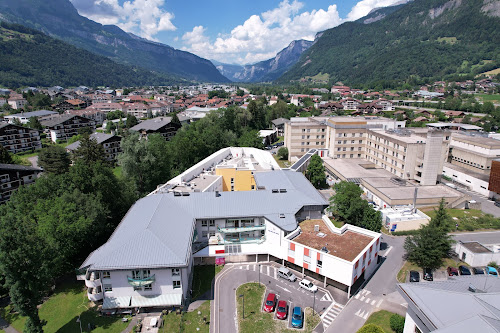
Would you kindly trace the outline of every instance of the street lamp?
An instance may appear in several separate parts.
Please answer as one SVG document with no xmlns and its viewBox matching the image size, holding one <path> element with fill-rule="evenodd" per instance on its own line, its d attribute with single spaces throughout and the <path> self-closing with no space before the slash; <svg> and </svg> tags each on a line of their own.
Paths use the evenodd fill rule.
<svg viewBox="0 0 500 333">
<path fill-rule="evenodd" d="M 242 315 L 243 313 L 243 319 L 245 319 L 244 310 L 244 294 L 241 294 L 238 296 L 242 298 L 243 308 Z"/>
<path fill-rule="evenodd" d="M 77 321 L 76 319 L 77 324 L 78 322 L 80 327 L 80 332 L 82 333 L 83 331 L 82 330 L 82 326 L 80 318 L 80 316 L 79 314 Z"/>
<path fill-rule="evenodd" d="M 259 263 L 258 266 L 258 272 L 259 286 L 260 284 L 260 269 L 261 265 Z"/>
<path fill-rule="evenodd" d="M 313 307 L 313 317 L 315 313 L 315 306 L 316 292 L 314 292 L 314 296 Z"/>
</svg>

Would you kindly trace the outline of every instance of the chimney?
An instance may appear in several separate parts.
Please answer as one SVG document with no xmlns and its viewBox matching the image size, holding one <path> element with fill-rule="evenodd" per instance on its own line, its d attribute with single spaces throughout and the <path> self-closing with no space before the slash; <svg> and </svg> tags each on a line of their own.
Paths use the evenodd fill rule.
<svg viewBox="0 0 500 333">
<path fill-rule="evenodd" d="M 413 202 L 413 212 L 416 213 L 416 205 L 417 197 L 418 187 L 415 187 Z"/>
<path fill-rule="evenodd" d="M 215 191 L 215 197 L 220 197 L 220 195 L 219 191 Z"/>
</svg>

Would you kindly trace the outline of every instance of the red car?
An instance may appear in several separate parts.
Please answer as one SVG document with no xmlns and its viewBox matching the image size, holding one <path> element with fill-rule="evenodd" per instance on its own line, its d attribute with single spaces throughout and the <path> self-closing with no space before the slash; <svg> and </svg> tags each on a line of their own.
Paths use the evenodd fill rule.
<svg viewBox="0 0 500 333">
<path fill-rule="evenodd" d="M 273 293 L 269 293 L 266 299 L 264 306 L 264 311 L 269 312 L 273 312 L 276 305 L 276 295 Z"/>
<path fill-rule="evenodd" d="M 447 270 L 448 275 L 451 276 L 457 276 L 459 275 L 458 270 L 457 268 L 452 267 L 448 267 Z"/>
<path fill-rule="evenodd" d="M 283 320 L 287 318 L 288 310 L 288 306 L 286 301 L 282 300 L 281 299 L 278 303 L 276 314 L 276 317 Z"/>
</svg>

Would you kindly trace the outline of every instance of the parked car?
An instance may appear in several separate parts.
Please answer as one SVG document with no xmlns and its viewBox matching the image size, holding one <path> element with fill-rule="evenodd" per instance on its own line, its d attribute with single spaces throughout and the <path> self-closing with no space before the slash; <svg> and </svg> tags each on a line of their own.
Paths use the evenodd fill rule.
<svg viewBox="0 0 500 333">
<path fill-rule="evenodd" d="M 500 207 L 500 201 L 495 201 L 494 205 L 498 207 Z"/>
<path fill-rule="evenodd" d="M 427 281 L 433 281 L 433 276 L 432 269 L 428 268 L 424 268 L 423 273 L 423 279 Z"/>
<path fill-rule="evenodd" d="M 299 286 L 309 291 L 314 293 L 315 292 L 318 290 L 318 287 L 316 286 L 310 281 L 306 279 L 303 279 L 303 280 L 299 282 Z"/>
<path fill-rule="evenodd" d="M 487 266 L 486 269 L 488 275 L 498 276 L 499 275 L 497 269 L 493 268 L 495 267 Z"/>
<path fill-rule="evenodd" d="M 448 267 L 447 270 L 448 276 L 458 276 L 459 274 L 457 268 L 452 267 Z"/>
<path fill-rule="evenodd" d="M 301 307 L 295 306 L 297 307 L 294 307 L 292 315 L 292 319 L 291 323 L 292 327 L 297 328 L 302 328 L 303 326 L 303 313 Z"/>
<path fill-rule="evenodd" d="M 460 275 L 471 275 L 471 272 L 468 267 L 461 265 L 458 268 L 458 269 L 460 273 Z"/>
<path fill-rule="evenodd" d="M 267 312 L 273 312 L 275 308 L 276 302 L 276 295 L 273 293 L 269 293 L 266 299 L 264 306 L 264 311 Z"/>
<path fill-rule="evenodd" d="M 484 271 L 483 268 L 479 267 L 472 267 L 472 272 L 476 275 L 484 275 Z"/>
<path fill-rule="evenodd" d="M 418 271 L 410 271 L 410 275 L 409 280 L 411 282 L 419 282 L 420 280 L 420 275 Z"/>
<path fill-rule="evenodd" d="M 282 300 L 281 299 L 278 303 L 276 314 L 276 317 L 283 320 L 287 318 L 288 310 L 288 305 L 286 301 Z"/>
<path fill-rule="evenodd" d="M 277 277 L 283 278 L 292 282 L 295 282 L 297 278 L 289 269 L 285 267 L 281 267 L 278 271 L 277 275 L 279 276 Z"/>
</svg>

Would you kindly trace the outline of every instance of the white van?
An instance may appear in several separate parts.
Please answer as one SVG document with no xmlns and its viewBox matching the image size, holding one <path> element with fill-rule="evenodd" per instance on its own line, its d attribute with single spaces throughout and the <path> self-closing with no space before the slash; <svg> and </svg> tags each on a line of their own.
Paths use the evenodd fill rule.
<svg viewBox="0 0 500 333">
<path fill-rule="evenodd" d="M 316 286 L 310 281 L 306 279 L 304 279 L 299 282 L 299 286 L 309 291 L 314 293 L 315 292 L 318 290 L 318 287 Z"/>
<path fill-rule="evenodd" d="M 451 183 L 445 183 L 445 185 L 453 189 L 457 189 L 457 186 Z"/>
<path fill-rule="evenodd" d="M 281 267 L 278 271 L 277 276 L 278 274 L 278 277 L 288 280 L 292 282 L 296 281 L 297 277 L 287 268 L 285 267 Z"/>
</svg>

